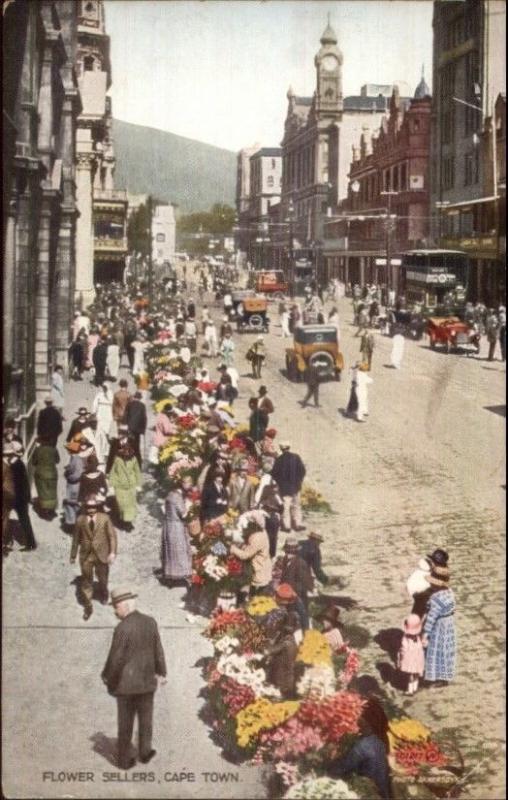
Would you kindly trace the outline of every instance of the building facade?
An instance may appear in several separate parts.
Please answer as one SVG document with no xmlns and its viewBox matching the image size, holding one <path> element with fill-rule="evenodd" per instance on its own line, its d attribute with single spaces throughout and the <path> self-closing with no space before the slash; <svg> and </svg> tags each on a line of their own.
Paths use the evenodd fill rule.
<svg viewBox="0 0 508 800">
<path fill-rule="evenodd" d="M 176 242 L 176 222 L 173 204 L 158 204 L 154 206 L 152 218 L 152 258 L 156 274 L 160 275 L 164 275 L 164 268 L 173 264 L 175 260 Z"/>
<path fill-rule="evenodd" d="M 122 279 L 127 251 L 126 225 L 127 207 L 127 194 L 114 191 L 115 158 L 112 133 L 112 105 L 107 93 L 111 85 L 110 42 L 106 30 L 104 6 L 102 0 L 78 0 L 78 44 L 76 60 L 79 87 L 83 106 L 78 121 L 76 141 L 77 173 L 76 179 L 79 216 L 77 228 L 77 262 L 75 292 L 76 302 L 82 306 L 88 305 L 94 298 L 94 284 Z"/>
<path fill-rule="evenodd" d="M 74 246 L 77 214 L 75 190 L 75 133 L 81 102 L 74 68 L 77 43 L 77 6 L 74 2 L 42 0 L 38 3 L 9 3 L 3 8 L 3 116 L 5 128 L 3 195 L 4 380 L 4 415 L 15 416 L 28 451 L 34 440 L 37 406 L 48 392 L 51 369 L 55 361 L 65 365 L 69 340 L 75 265 Z"/>
<path fill-rule="evenodd" d="M 249 219 L 250 197 L 250 157 L 260 149 L 261 145 L 258 143 L 239 151 L 237 155 L 236 201 L 237 222 L 235 234 L 235 247 L 246 259 L 249 248 L 251 233 Z"/>
<path fill-rule="evenodd" d="M 502 140 L 502 109 L 506 86 L 505 43 L 506 21 L 506 6 L 502 0 L 466 0 L 462 2 L 435 0 L 433 20 L 433 83 L 431 201 L 433 221 L 433 239 L 437 245 L 464 250 L 472 258 L 468 292 L 471 298 L 493 303 L 500 299 L 505 290 L 505 236 L 501 228 L 506 191 L 498 177 L 503 168 L 499 162 L 505 149 L 496 147 Z"/>
<path fill-rule="evenodd" d="M 408 249 L 428 246 L 430 227 L 429 200 L 429 169 L 431 110 L 430 91 L 423 77 L 410 102 L 401 98 L 397 87 L 393 88 L 389 103 L 389 114 L 383 118 L 378 132 L 373 136 L 362 135 L 352 150 L 352 161 L 349 168 L 348 198 L 340 204 L 338 215 L 325 224 L 323 282 L 337 276 L 346 283 L 350 282 L 363 284 L 370 281 L 398 288 L 398 258 L 392 264 L 392 257 Z"/>
<path fill-rule="evenodd" d="M 269 247 L 270 243 L 269 230 L 270 208 L 280 202 L 282 179 L 282 150 L 278 148 L 262 148 L 250 157 L 250 179 L 249 184 L 250 190 L 248 211 L 244 216 L 248 219 L 249 231 L 248 257 L 253 267 L 258 268 L 270 266 Z"/>
<path fill-rule="evenodd" d="M 315 57 L 316 87 L 313 97 L 298 97 L 291 87 L 287 93 L 288 107 L 282 144 L 283 156 L 282 187 L 279 220 L 272 233 L 274 266 L 290 268 L 295 256 L 301 255 L 314 260 L 316 271 L 322 271 L 323 260 L 322 249 L 325 232 L 325 220 L 347 195 L 348 176 L 352 145 L 359 141 L 361 135 L 367 136 L 377 130 L 389 101 L 387 94 L 392 87 L 375 86 L 376 96 L 369 95 L 369 85 L 365 85 L 358 96 L 343 97 L 342 84 L 343 58 L 334 29 L 328 24 L 320 40 L 321 47 Z"/>
</svg>

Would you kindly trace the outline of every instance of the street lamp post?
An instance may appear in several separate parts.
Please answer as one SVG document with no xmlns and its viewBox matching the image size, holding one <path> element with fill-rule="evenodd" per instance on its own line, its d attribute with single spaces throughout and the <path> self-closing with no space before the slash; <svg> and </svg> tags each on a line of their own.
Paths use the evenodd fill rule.
<svg viewBox="0 0 508 800">
<path fill-rule="evenodd" d="M 152 237 L 153 202 L 152 197 L 150 194 L 147 199 L 148 217 L 148 291 L 150 307 L 152 309 L 153 299 L 153 267 L 152 246 L 153 244 Z"/>
<path fill-rule="evenodd" d="M 292 293 L 294 278 L 293 272 L 294 262 L 294 235 L 293 231 L 294 213 L 294 205 L 292 199 L 290 198 L 288 206 L 288 214 L 286 220 L 289 225 L 289 240 L 288 244 L 289 262 L 289 267 L 288 274 L 290 286 L 290 290 Z"/>
<path fill-rule="evenodd" d="M 392 196 L 398 195 L 399 191 L 387 191 L 389 190 L 380 192 L 380 195 L 388 197 L 387 217 L 386 226 L 386 255 L 387 277 L 388 288 L 397 290 L 396 281 L 394 281 L 391 266 L 391 233 L 395 224 L 392 220 L 391 207 L 391 200 Z"/>
</svg>

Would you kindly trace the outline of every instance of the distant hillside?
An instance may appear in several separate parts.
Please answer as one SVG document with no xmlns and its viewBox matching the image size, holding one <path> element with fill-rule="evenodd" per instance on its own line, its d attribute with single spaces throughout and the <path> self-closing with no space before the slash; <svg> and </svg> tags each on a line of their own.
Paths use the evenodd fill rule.
<svg viewBox="0 0 508 800">
<path fill-rule="evenodd" d="M 215 203 L 224 203 L 234 206 L 236 177 L 236 153 L 167 132 L 114 119 L 113 123 L 114 141 L 116 157 L 115 186 L 119 189 L 125 189 L 134 194 L 150 193 L 161 200 L 177 203 L 182 212 L 207 210 Z"/>
</svg>

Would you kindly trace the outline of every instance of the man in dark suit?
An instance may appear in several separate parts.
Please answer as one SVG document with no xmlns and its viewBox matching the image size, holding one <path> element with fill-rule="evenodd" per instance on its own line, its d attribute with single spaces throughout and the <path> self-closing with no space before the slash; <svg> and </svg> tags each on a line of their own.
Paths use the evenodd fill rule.
<svg viewBox="0 0 508 800">
<path fill-rule="evenodd" d="M 37 423 L 37 436 L 42 439 L 51 446 L 56 447 L 58 439 L 63 430 L 62 417 L 58 410 L 53 405 L 52 397 L 45 398 L 45 408 L 39 412 Z"/>
<path fill-rule="evenodd" d="M 104 383 L 107 357 L 107 343 L 105 338 L 101 338 L 101 339 L 94 349 L 92 358 L 95 371 L 95 377 L 94 382 L 96 386 L 100 386 Z"/>
<path fill-rule="evenodd" d="M 136 610 L 134 600 L 138 596 L 127 588 L 120 588 L 112 591 L 111 600 L 116 616 L 121 620 L 114 632 L 109 654 L 101 676 L 108 689 L 109 693 L 116 697 L 118 714 L 118 761 L 120 769 L 129 769 L 137 762 L 130 756 L 134 719 L 137 714 L 139 735 L 139 760 L 145 765 L 157 754 L 152 746 L 153 707 L 154 693 L 159 682 L 164 684 L 167 672 L 164 653 L 156 621 L 151 617 Z"/>
<path fill-rule="evenodd" d="M 83 619 L 88 620 L 93 612 L 92 600 L 93 594 L 93 579 L 94 569 L 98 579 L 102 604 L 106 604 L 108 600 L 108 588 L 109 566 L 114 561 L 117 551 L 117 539 L 116 532 L 108 515 L 98 511 L 98 502 L 92 498 L 85 502 L 84 507 L 85 513 L 80 515 L 76 522 L 71 550 L 70 563 L 74 564 L 79 546 L 79 552 L 81 572 L 81 591 L 85 604 Z"/>
<path fill-rule="evenodd" d="M 137 459 L 141 468 L 142 462 L 140 446 L 140 442 L 141 436 L 145 436 L 147 424 L 147 416 L 146 407 L 142 399 L 142 392 L 136 391 L 133 398 L 127 405 L 125 413 L 124 422 L 127 425 L 129 434 L 132 438 Z"/>
<path fill-rule="evenodd" d="M 255 487 L 248 477 L 248 466 L 246 462 L 241 462 L 235 470 L 233 477 L 229 484 L 229 489 L 230 493 L 229 504 L 231 509 L 236 511 L 241 514 L 252 509 L 254 505 Z"/>
<path fill-rule="evenodd" d="M 31 522 L 28 508 L 31 501 L 31 491 L 26 467 L 22 459 L 24 451 L 23 446 L 14 441 L 11 446 L 14 452 L 10 460 L 10 466 L 14 484 L 14 500 L 13 507 L 17 514 L 19 522 L 23 530 L 25 541 L 23 550 L 28 551 L 35 550 L 37 546 Z"/>
<path fill-rule="evenodd" d="M 318 369 L 314 364 L 310 363 L 307 367 L 306 374 L 307 393 L 301 402 L 302 407 L 306 407 L 311 397 L 313 398 L 315 407 L 319 408 L 319 394 L 320 374 Z"/>
<path fill-rule="evenodd" d="M 288 532 L 293 525 L 293 530 L 298 532 L 306 529 L 302 524 L 300 492 L 306 470 L 300 456 L 295 453 L 290 452 L 290 444 L 286 442 L 280 442 L 281 455 L 276 459 L 271 473 L 279 488 L 284 505 L 282 530 Z"/>
<path fill-rule="evenodd" d="M 308 538 L 300 543 L 299 554 L 309 567 L 318 581 L 325 585 L 329 583 L 329 579 L 322 568 L 322 561 L 320 545 L 323 541 L 323 535 L 313 531 L 309 533 Z"/>
</svg>

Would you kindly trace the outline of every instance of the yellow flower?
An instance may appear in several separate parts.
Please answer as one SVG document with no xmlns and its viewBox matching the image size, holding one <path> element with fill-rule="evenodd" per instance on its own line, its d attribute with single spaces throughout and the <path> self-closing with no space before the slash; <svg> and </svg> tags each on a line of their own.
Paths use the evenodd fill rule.
<svg viewBox="0 0 508 800">
<path fill-rule="evenodd" d="M 260 482 L 260 478 L 258 476 L 254 475 L 251 475 L 247 477 L 249 481 L 253 486 L 257 486 Z"/>
<path fill-rule="evenodd" d="M 247 607 L 247 613 L 253 616 L 262 616 L 277 608 L 277 604 L 271 597 L 259 595 L 253 598 L 249 603 Z"/>
<path fill-rule="evenodd" d="M 299 648 L 297 656 L 297 660 L 312 666 L 323 665 L 332 666 L 331 649 L 325 637 L 321 632 L 312 629 L 306 631 L 302 642 Z"/>
<path fill-rule="evenodd" d="M 165 398 L 160 400 L 155 403 L 154 408 L 157 413 L 159 413 L 168 405 L 172 405 L 177 401 L 173 398 Z"/>
<path fill-rule="evenodd" d="M 415 742 L 427 740 L 431 734 L 430 730 L 417 720 L 409 718 L 405 718 L 397 720 L 392 720 L 389 725 L 388 736 L 390 747 L 390 751 L 394 751 L 397 744 L 401 744 L 396 740 L 402 740 L 406 742 Z"/>
<path fill-rule="evenodd" d="M 299 710 L 300 703 L 297 701 L 289 701 L 273 703 L 266 699 L 262 698 L 247 706 L 239 712 L 236 718 L 237 726 L 236 732 L 239 746 L 246 747 L 264 730 L 269 730 L 282 724 Z"/>
</svg>

